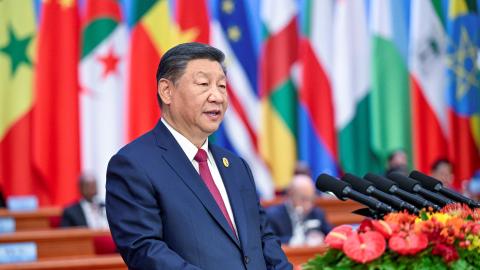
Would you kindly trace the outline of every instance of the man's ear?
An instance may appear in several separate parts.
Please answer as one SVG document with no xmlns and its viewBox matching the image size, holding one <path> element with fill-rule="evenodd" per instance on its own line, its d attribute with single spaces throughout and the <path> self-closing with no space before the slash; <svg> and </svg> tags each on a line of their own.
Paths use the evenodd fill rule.
<svg viewBox="0 0 480 270">
<path fill-rule="evenodd" d="M 171 103 L 172 95 L 172 89 L 173 85 L 170 80 L 168 80 L 164 78 L 163 78 L 159 80 L 157 87 L 157 92 L 161 99 L 164 104 L 169 104 Z"/>
</svg>

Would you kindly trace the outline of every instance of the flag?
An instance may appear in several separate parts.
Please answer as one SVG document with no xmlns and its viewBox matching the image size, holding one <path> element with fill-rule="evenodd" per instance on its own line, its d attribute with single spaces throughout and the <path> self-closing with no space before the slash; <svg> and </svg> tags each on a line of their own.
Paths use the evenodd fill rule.
<svg viewBox="0 0 480 270">
<path fill-rule="evenodd" d="M 333 35 L 333 66 L 332 70 L 333 92 L 335 111 L 335 126 L 337 131 L 339 156 L 341 167 L 346 172 L 358 175 L 363 175 L 368 172 L 381 172 L 381 166 L 374 155 L 370 141 L 372 134 L 372 124 L 370 120 L 371 109 L 370 104 L 371 75 L 370 71 L 371 55 L 370 39 L 365 5 L 360 1 L 337 1 L 335 12 Z"/>
<path fill-rule="evenodd" d="M 314 177 L 322 173 L 326 173 L 337 176 L 339 175 L 336 132 L 334 123 L 335 117 L 331 79 L 332 59 L 332 34 L 334 1 L 329 0 L 325 1 L 304 1 L 302 8 L 302 29 L 300 45 L 300 69 L 299 112 L 298 118 L 299 132 L 298 136 L 299 158 L 308 164 Z"/>
<path fill-rule="evenodd" d="M 418 170 L 429 173 L 433 164 L 439 159 L 448 157 L 447 137 L 448 125 L 445 90 L 446 80 L 446 33 L 442 21 L 440 1 L 421 0 L 412 2 L 411 11 L 409 68 L 411 73 L 412 115 L 414 158 L 414 165 Z"/>
<path fill-rule="evenodd" d="M 31 114 L 33 103 L 33 90 L 34 70 L 36 54 L 36 30 L 34 9 L 32 1 L 26 0 L 19 1 L 0 1 L 0 188 L 5 196 L 16 195 L 36 194 L 43 191 L 37 184 L 32 174 L 31 141 Z"/>
<path fill-rule="evenodd" d="M 403 1 L 385 0 L 372 0 L 371 5 L 372 41 L 371 84 L 371 92 L 370 96 L 372 132 L 371 141 L 373 150 L 381 162 L 385 162 L 388 155 L 393 151 L 403 149 L 407 154 L 410 163 L 411 161 L 411 122 L 409 86 L 409 76 L 407 68 L 408 46 L 408 31 L 407 10 Z"/>
<path fill-rule="evenodd" d="M 41 204 L 65 205 L 72 202 L 78 198 L 78 187 L 77 183 L 80 170 L 79 137 L 79 114 L 78 99 L 79 89 L 77 68 L 79 59 L 79 21 L 76 1 L 59 1 L 51 0 L 43 2 L 39 31 L 38 50 L 38 61 L 36 67 L 35 88 L 35 104 L 33 110 L 33 159 L 35 172 L 46 189 L 48 193 L 39 198 Z"/>
<path fill-rule="evenodd" d="M 157 84 L 155 75 L 160 58 L 166 51 L 177 44 L 192 41 L 195 36 L 195 32 L 191 31 L 181 32 L 178 26 L 173 20 L 170 13 L 169 0 L 150 0 L 148 1 L 133 1 L 132 12 L 133 23 L 131 32 L 128 86 L 128 116 L 127 139 L 131 140 L 153 128 L 160 116 L 160 111 L 156 96 Z"/>
<path fill-rule="evenodd" d="M 215 17 L 212 22 L 212 45 L 223 51 L 226 55 L 227 78 L 228 82 L 227 88 L 229 99 L 229 107 L 226 113 L 223 123 L 220 128 L 215 134 L 215 139 L 217 143 L 229 148 L 244 158 L 251 168 L 259 195 L 264 199 L 271 199 L 274 195 L 274 189 L 272 179 L 264 161 L 260 155 L 258 145 L 258 138 L 260 123 L 260 101 L 258 93 L 258 54 L 255 48 L 254 39 L 254 34 L 248 24 L 248 14 L 245 1 L 240 1 L 224 1 L 220 4 L 214 5 L 214 11 Z"/>
<path fill-rule="evenodd" d="M 80 81 L 81 87 L 80 100 L 82 171 L 93 174 L 97 181 L 99 198 L 104 198 L 105 194 L 106 171 L 109 160 L 125 142 L 125 112 L 125 67 L 128 39 L 127 27 L 122 22 L 122 16 L 118 0 L 87 0 L 86 5 L 86 11 L 82 31 L 82 41 L 80 70 Z"/>
<path fill-rule="evenodd" d="M 449 146 L 450 156 L 453 161 L 455 177 L 454 186 L 460 188 L 462 181 L 471 179 L 474 174 L 480 170 L 480 78 L 478 49 L 480 45 L 480 20 L 476 1 L 469 1 L 459 0 L 449 2 L 447 29 L 448 38 L 447 57 L 448 70 L 447 77 L 447 93 L 449 128 Z"/>
<path fill-rule="evenodd" d="M 288 185 L 293 174 L 297 156 L 296 140 L 297 136 L 297 92 L 293 77 L 294 67 L 297 63 L 299 46 L 298 34 L 296 1 L 290 0 L 277 1 L 273 0 L 266 0 L 261 2 L 261 16 L 264 32 L 264 43 L 262 47 L 260 65 L 261 83 L 260 81 L 261 117 L 260 137 L 259 141 L 261 154 L 269 166 L 277 189 L 283 189 Z"/>
</svg>

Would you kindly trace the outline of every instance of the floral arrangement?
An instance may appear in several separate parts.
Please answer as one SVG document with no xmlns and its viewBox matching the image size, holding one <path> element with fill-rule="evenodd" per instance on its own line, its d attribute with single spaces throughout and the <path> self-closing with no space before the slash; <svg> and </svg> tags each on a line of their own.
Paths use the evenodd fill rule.
<svg viewBox="0 0 480 270">
<path fill-rule="evenodd" d="M 332 269 L 347 269 L 351 270 L 364 269 L 388 270 L 399 269 L 433 269 L 437 270 L 446 269 L 480 269 L 480 209 L 471 209 L 467 206 L 459 204 L 446 205 L 440 212 L 422 211 L 418 216 L 403 212 L 391 213 L 383 217 L 383 220 L 365 219 L 355 231 L 350 225 L 342 225 L 335 228 L 326 236 L 325 242 L 330 246 L 326 253 L 311 260 L 303 266 L 303 270 Z"/>
</svg>

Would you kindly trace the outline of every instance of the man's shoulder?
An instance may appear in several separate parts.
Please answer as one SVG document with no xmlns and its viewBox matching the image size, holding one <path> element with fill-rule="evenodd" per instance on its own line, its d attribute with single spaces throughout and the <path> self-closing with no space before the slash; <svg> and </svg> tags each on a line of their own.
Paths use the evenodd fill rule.
<svg viewBox="0 0 480 270">
<path fill-rule="evenodd" d="M 78 201 L 76 202 L 75 202 L 71 204 L 67 205 L 67 207 L 65 207 L 64 212 L 65 213 L 78 211 L 78 209 L 81 209 L 81 206 L 79 201 Z"/>
<path fill-rule="evenodd" d="M 282 215 L 286 213 L 287 213 L 286 207 L 285 203 L 281 203 L 269 207 L 265 209 L 268 215 L 275 216 Z"/>
<path fill-rule="evenodd" d="M 155 143 L 155 140 L 153 131 L 149 131 L 138 137 L 132 141 L 123 146 L 117 153 L 117 154 L 124 155 L 129 155 L 133 154 L 137 152 L 142 152 L 146 150 L 151 148 Z"/>
</svg>

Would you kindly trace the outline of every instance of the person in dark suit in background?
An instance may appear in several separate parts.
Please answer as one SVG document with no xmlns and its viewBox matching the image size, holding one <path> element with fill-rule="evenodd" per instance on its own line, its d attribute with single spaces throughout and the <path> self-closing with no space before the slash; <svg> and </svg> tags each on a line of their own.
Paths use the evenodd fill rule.
<svg viewBox="0 0 480 270">
<path fill-rule="evenodd" d="M 157 98 L 161 106 L 162 116 L 153 129 L 127 145 L 111 158 L 107 171 L 106 198 L 107 216 L 114 241 L 129 269 L 241 270 L 292 269 L 292 265 L 288 262 L 278 239 L 268 227 L 264 210 L 260 207 L 252 174 L 248 165 L 242 158 L 209 142 L 208 136 L 218 129 L 227 108 L 227 81 L 223 65 L 224 55 L 220 50 L 201 43 L 186 43 L 175 46 L 164 54 L 157 69 Z"/>
<path fill-rule="evenodd" d="M 287 191 L 287 200 L 283 203 L 266 209 L 270 224 L 276 235 L 280 237 L 282 243 L 293 246 L 304 245 L 317 245 L 323 243 L 324 236 L 333 228 L 326 219 L 324 212 L 318 207 L 314 206 L 316 193 L 314 184 L 310 176 L 306 174 L 296 174 L 293 178 L 291 183 Z"/>
<path fill-rule="evenodd" d="M 61 219 L 60 224 L 61 227 L 75 227 L 79 226 L 83 227 L 87 227 L 95 229 L 99 229 L 108 228 L 104 204 L 97 202 L 96 198 L 97 192 L 97 186 L 96 179 L 92 176 L 86 174 L 79 177 L 79 188 L 82 198 L 77 202 L 64 209 Z"/>
</svg>

